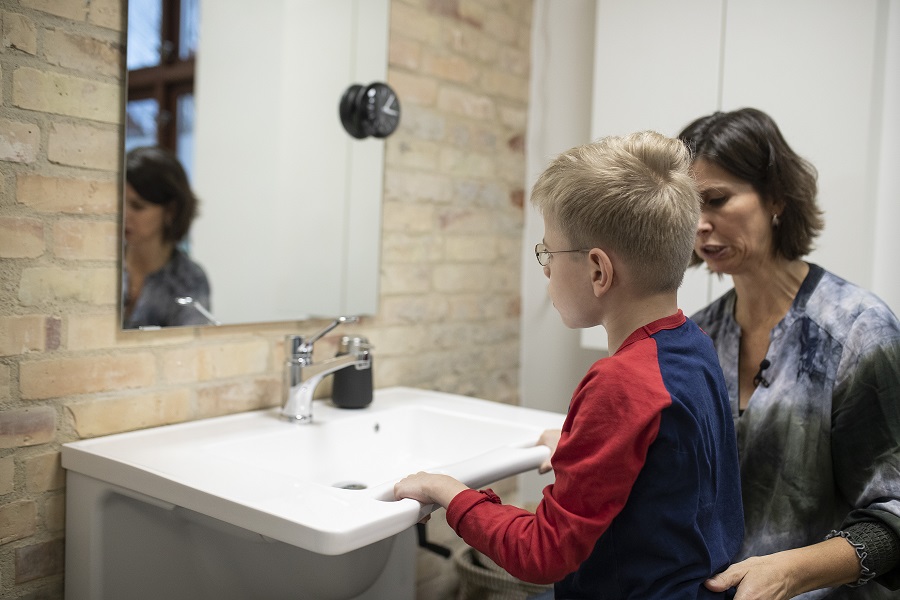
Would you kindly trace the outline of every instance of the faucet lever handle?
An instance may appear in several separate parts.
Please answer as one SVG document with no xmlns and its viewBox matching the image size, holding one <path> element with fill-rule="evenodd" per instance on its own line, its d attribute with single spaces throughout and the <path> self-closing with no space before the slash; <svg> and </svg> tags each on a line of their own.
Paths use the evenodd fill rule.
<svg viewBox="0 0 900 600">
<path fill-rule="evenodd" d="M 295 360 L 299 358 L 302 353 L 302 347 L 304 343 L 304 338 L 299 335 L 286 335 L 285 340 L 286 358 Z"/>
<path fill-rule="evenodd" d="M 308 338 L 300 336 L 288 336 L 289 349 L 291 357 L 300 354 L 304 354 L 312 353 L 313 344 L 335 328 L 343 323 L 355 323 L 359 321 L 359 316 L 340 316 L 320 331 Z"/>
</svg>

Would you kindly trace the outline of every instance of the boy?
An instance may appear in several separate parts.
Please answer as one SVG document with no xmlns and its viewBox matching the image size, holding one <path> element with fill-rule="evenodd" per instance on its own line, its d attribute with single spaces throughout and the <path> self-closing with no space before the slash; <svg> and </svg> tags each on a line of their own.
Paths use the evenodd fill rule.
<svg viewBox="0 0 900 600">
<path fill-rule="evenodd" d="M 681 142 L 648 131 L 619 138 L 612 137 L 567 151 L 554 160 L 534 185 L 532 200 L 544 217 L 545 235 L 534 251 L 549 280 L 549 294 L 565 325 L 571 328 L 605 326 L 612 355 L 595 362 L 575 391 L 557 444 L 549 431 L 540 440 L 551 447 L 555 483 L 546 487 L 535 514 L 502 504 L 491 491 L 476 491 L 448 476 L 421 472 L 396 483 L 395 495 L 446 507 L 448 522 L 463 539 L 518 578 L 535 583 L 555 583 L 555 598 L 630 598 L 674 600 L 724 597 L 705 588 L 702 581 L 727 566 L 742 542 L 743 523 L 735 434 L 724 380 L 710 339 L 677 308 L 676 292 L 690 258 L 701 204 L 689 173 L 690 155 Z"/>
</svg>

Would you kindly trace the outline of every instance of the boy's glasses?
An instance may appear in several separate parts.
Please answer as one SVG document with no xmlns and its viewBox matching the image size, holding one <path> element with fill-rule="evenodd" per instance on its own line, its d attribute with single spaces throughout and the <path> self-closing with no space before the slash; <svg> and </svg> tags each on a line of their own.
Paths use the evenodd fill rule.
<svg viewBox="0 0 900 600">
<path fill-rule="evenodd" d="M 557 253 L 585 252 L 590 250 L 586 249 L 563 250 L 553 251 L 549 251 L 544 243 L 539 243 L 535 245 L 535 255 L 538 262 L 542 267 L 546 267 L 548 265 L 551 255 Z"/>
</svg>

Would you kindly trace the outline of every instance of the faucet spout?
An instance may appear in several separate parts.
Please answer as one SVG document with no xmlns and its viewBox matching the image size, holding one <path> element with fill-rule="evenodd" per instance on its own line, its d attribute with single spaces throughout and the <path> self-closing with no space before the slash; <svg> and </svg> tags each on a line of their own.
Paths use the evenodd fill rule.
<svg viewBox="0 0 900 600">
<path fill-rule="evenodd" d="M 342 322 L 356 322 L 356 317 L 340 317 L 324 330 L 307 341 L 299 336 L 287 336 L 288 356 L 285 373 L 285 401 L 281 413 L 283 418 L 298 423 L 310 423 L 312 419 L 312 401 L 315 390 L 324 377 L 344 368 L 371 369 L 370 347 L 366 345 L 360 346 L 356 352 L 335 357 L 318 363 L 313 361 L 312 355 L 313 343 Z"/>
<path fill-rule="evenodd" d="M 282 416 L 287 419 L 299 423 L 308 423 L 312 421 L 312 403 L 314 391 L 324 377 L 344 368 L 353 367 L 360 369 L 370 368 L 370 354 L 365 350 L 363 359 L 354 354 L 337 357 L 315 364 L 302 367 L 304 372 L 299 383 L 290 387 L 286 404 L 282 410 Z"/>
</svg>

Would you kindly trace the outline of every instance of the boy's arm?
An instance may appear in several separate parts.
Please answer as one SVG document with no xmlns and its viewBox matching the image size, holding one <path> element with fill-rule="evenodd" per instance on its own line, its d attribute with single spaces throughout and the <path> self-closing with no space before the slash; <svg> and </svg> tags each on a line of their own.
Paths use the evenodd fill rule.
<svg viewBox="0 0 900 600">
<path fill-rule="evenodd" d="M 493 492 L 471 490 L 451 477 L 424 473 L 414 475 L 398 483 L 394 490 L 398 497 L 407 497 L 447 507 L 447 522 L 469 545 L 486 554 L 513 576 L 534 583 L 553 583 L 574 571 L 589 556 L 597 541 L 626 503 L 634 483 L 643 468 L 648 450 L 659 430 L 661 411 L 672 402 L 654 379 L 649 384 L 625 375 L 613 363 L 602 369 L 599 364 L 585 376 L 574 395 L 561 437 L 546 442 L 559 442 L 553 453 L 553 467 L 556 473 L 555 482 L 544 489 L 544 497 L 534 514 L 515 506 L 503 505 Z"/>
<path fill-rule="evenodd" d="M 589 556 L 597 541 L 626 503 L 634 483 L 643 468 L 648 449 L 659 431 L 661 410 L 670 399 L 656 392 L 657 388 L 632 384 L 634 379 L 596 369 L 591 370 L 575 393 L 561 435 L 549 432 L 541 438 L 541 443 L 558 445 L 552 455 L 555 482 L 544 489 L 542 501 L 533 514 L 515 506 L 503 505 L 491 492 L 460 491 L 447 508 L 447 522 L 469 545 L 481 551 L 514 576 L 532 583 L 553 583 L 574 571 Z M 602 392 L 596 382 L 602 377 L 604 385 Z"/>
<path fill-rule="evenodd" d="M 446 509 L 456 494 L 469 488 L 457 480 L 447 475 L 441 475 L 424 472 L 418 472 L 403 479 L 394 485 L 394 494 L 396 499 L 411 498 L 425 504 L 438 504 Z M 544 445 L 549 447 L 551 451 L 550 455 L 539 468 L 539 473 L 546 473 L 552 469 L 551 462 L 552 457 L 561 436 L 561 429 L 543 431 L 536 445 Z"/>
<path fill-rule="evenodd" d="M 450 476 L 419 472 L 403 479 L 393 486 L 396 499 L 411 498 L 425 504 L 438 504 L 447 509 L 451 500 L 460 492 L 470 488 Z M 549 447 L 551 452 L 550 456 L 539 468 L 539 473 L 545 473 L 552 469 L 550 461 L 561 436 L 561 429 L 543 431 L 536 445 L 544 445 Z"/>
</svg>

